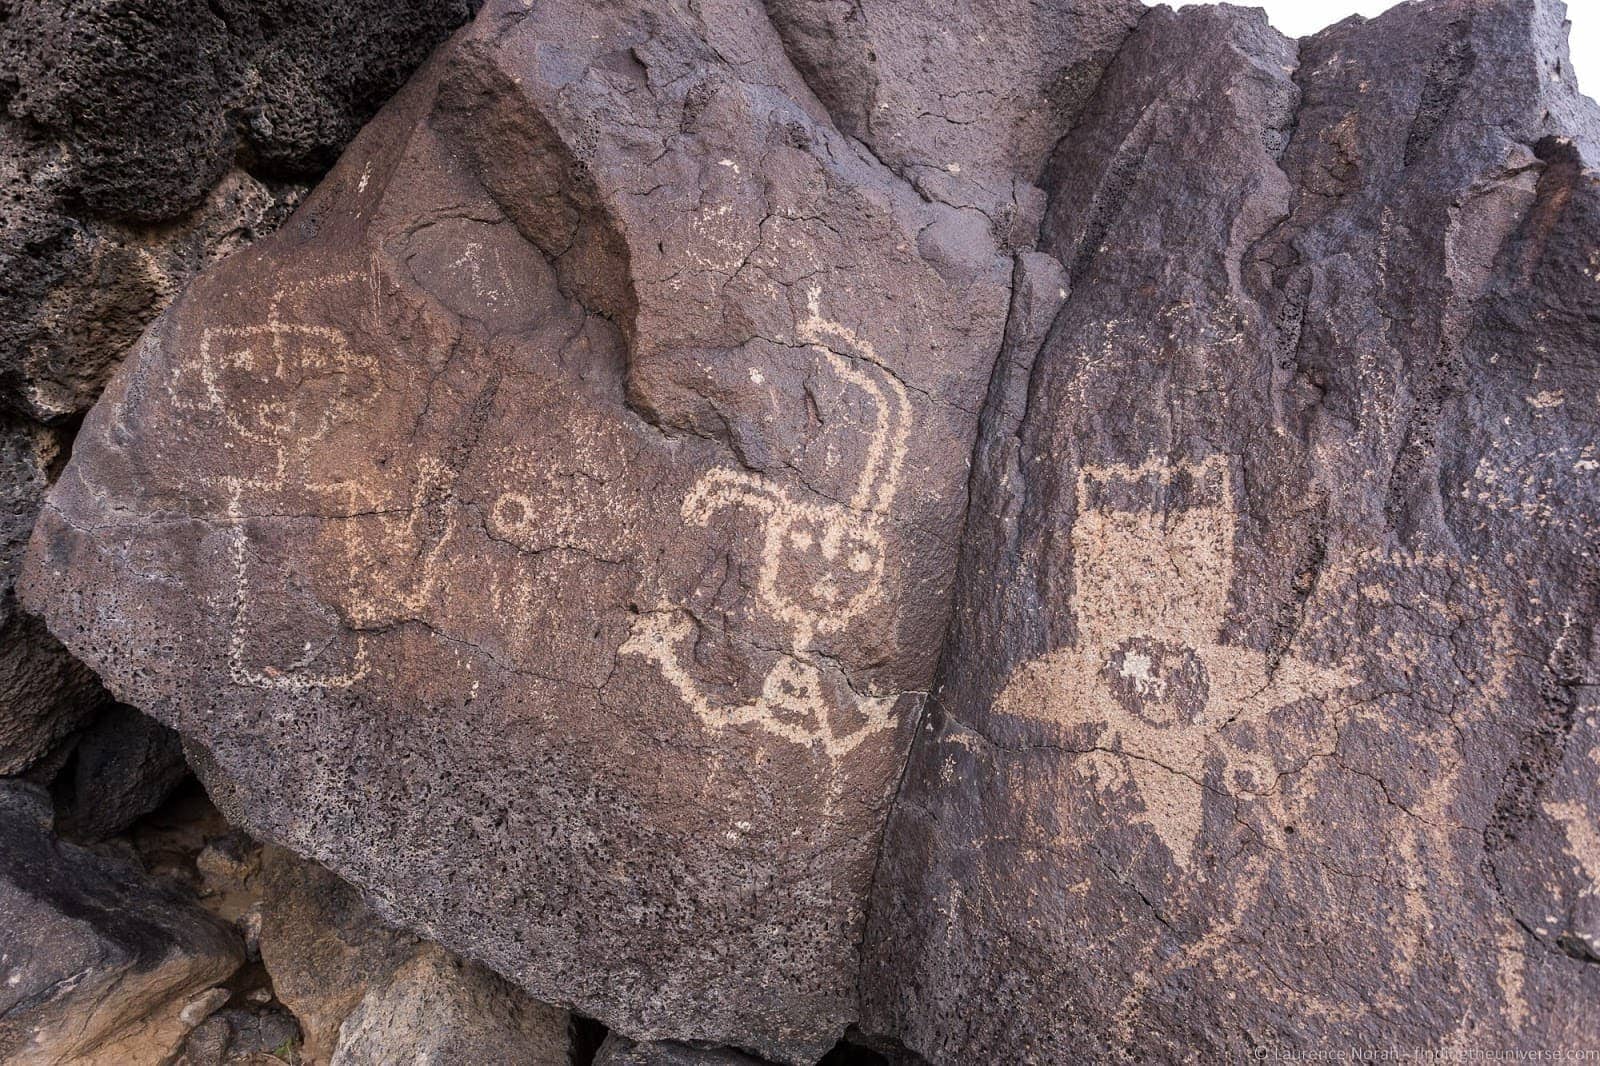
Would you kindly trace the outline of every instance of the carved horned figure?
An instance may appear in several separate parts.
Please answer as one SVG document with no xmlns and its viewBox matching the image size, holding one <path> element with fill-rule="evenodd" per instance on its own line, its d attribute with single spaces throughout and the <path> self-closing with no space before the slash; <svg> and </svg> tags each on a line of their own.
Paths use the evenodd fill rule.
<svg viewBox="0 0 1600 1066">
<path fill-rule="evenodd" d="M 788 631 L 789 646 L 765 677 L 760 696 L 743 705 L 718 705 L 688 672 L 684 646 L 694 635 L 694 623 L 672 607 L 642 616 L 622 651 L 653 659 L 684 700 L 710 726 L 753 724 L 803 745 L 819 744 L 833 756 L 844 754 L 887 725 L 895 697 L 856 694 L 835 665 L 825 663 L 814 644 L 816 637 L 837 634 L 884 601 L 887 552 L 883 533 L 905 461 L 911 409 L 903 383 L 879 361 L 871 345 L 848 328 L 820 316 L 818 291 L 810 292 L 809 315 L 798 324 L 798 334 L 841 381 L 866 395 L 875 413 L 859 477 L 846 501 L 802 499 L 787 487 L 753 472 L 723 467 L 706 472 L 694 485 L 681 506 L 685 521 L 704 526 L 725 509 L 746 508 L 760 516 L 762 528 L 757 593 L 759 607 Z M 848 730 L 836 724 L 837 710 L 849 709 L 864 724 Z"/>
<path fill-rule="evenodd" d="M 1106 781 L 1131 780 L 1145 809 L 1134 817 L 1156 832 L 1179 867 L 1187 868 L 1200 828 L 1208 762 L 1219 761 L 1223 772 L 1218 788 L 1239 796 L 1268 790 L 1280 767 L 1258 734 L 1267 723 L 1300 701 L 1328 699 L 1357 681 L 1342 671 L 1288 655 L 1272 663 L 1263 652 L 1221 641 L 1235 569 L 1236 516 L 1227 457 L 1216 455 L 1204 461 L 1087 467 L 1079 476 L 1072 540 L 1077 642 L 1021 665 L 996 700 L 996 711 L 1064 728 L 1096 727 Z"/>
</svg>

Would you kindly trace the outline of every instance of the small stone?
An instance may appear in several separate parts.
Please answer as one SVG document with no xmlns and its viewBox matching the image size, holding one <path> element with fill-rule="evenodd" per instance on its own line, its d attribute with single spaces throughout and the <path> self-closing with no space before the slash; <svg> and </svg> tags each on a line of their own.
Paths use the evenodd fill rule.
<svg viewBox="0 0 1600 1066">
<path fill-rule="evenodd" d="M 243 940 L 248 958 L 253 961 L 260 957 L 260 939 L 262 924 L 262 905 L 258 900 L 235 920 L 235 926 Z"/>
<path fill-rule="evenodd" d="M 196 866 L 204 878 L 208 888 L 214 890 L 221 887 L 232 887 L 243 883 L 259 869 L 259 851 L 244 834 L 234 833 L 209 841 L 196 858 Z"/>
<path fill-rule="evenodd" d="M 230 994 L 225 988 L 213 988 L 188 1002 L 179 1013 L 180 1020 L 190 1026 L 195 1026 L 212 1014 L 228 1001 Z"/>
</svg>

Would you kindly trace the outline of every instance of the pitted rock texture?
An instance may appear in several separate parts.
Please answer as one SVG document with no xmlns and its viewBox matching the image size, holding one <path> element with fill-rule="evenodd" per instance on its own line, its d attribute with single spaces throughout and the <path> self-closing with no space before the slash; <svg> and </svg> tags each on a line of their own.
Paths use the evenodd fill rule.
<svg viewBox="0 0 1600 1066">
<path fill-rule="evenodd" d="M 1600 488 L 1595 448 L 1600 331 L 1593 109 L 1574 92 L 1556 4 L 1501 2 L 1407 4 L 1373 21 L 1350 20 L 1294 46 L 1246 10 L 1194 8 L 1146 14 L 1053 161 L 1040 254 L 1020 262 L 1008 346 L 985 409 L 951 634 L 884 847 L 863 968 L 864 1021 L 938 1062 L 972 1062 L 1001 1047 L 1012 1062 L 1216 1060 L 1277 1050 L 1587 1047 L 1597 1042 L 1593 828 L 1600 814 L 1594 713 Z"/>
<path fill-rule="evenodd" d="M 68 435 L 51 428 L 0 414 L 0 775 L 15 775 L 36 766 L 107 703 L 107 696 L 91 672 L 73 658 L 48 633 L 43 623 L 21 611 L 14 594 L 25 546 L 52 479 L 65 462 Z"/>
<path fill-rule="evenodd" d="M 472 14 L 471 0 L 238 3 L 233 0 L 20 0 L 0 11 L 0 187 L 8 199 L 0 245 L 0 407 L 49 423 L 83 413 L 142 328 L 198 268 L 274 225 L 303 189 L 294 184 L 323 174 L 352 136 L 440 41 Z"/>
<path fill-rule="evenodd" d="M 639 1043 L 614 1034 L 609 1034 L 594 1058 L 594 1066 L 762 1066 L 763 1061 L 730 1049 L 707 1049 L 674 1042 L 659 1042 Z"/>
<path fill-rule="evenodd" d="M 87 421 L 38 537 L 32 599 L 118 695 L 186 733 L 226 810 L 365 889 L 386 915 L 628 1035 L 740 1045 L 789 1062 L 817 1058 L 854 1018 L 857 952 L 878 839 L 945 625 L 978 411 L 1004 330 L 1017 225 L 990 204 L 1032 202 L 1045 142 L 1030 111 L 1051 98 L 1061 122 L 1132 24 L 1137 3 L 1068 5 L 1084 34 L 1046 34 L 1018 52 L 1003 120 L 948 138 L 949 175 L 971 166 L 972 207 L 930 196 L 841 129 L 812 88 L 830 42 L 811 40 L 797 70 L 792 29 L 753 4 L 493 4 L 387 108 L 285 228 L 202 275 L 147 334 Z M 876 46 L 901 109 L 939 88 L 890 35 Z M 995 12 L 997 32 L 1031 39 L 1039 18 L 1020 0 Z M 1022 128 L 1034 156 L 1001 168 Z"/>
<path fill-rule="evenodd" d="M 857 4 L 508 1 L 491 4 L 374 121 L 284 229 L 204 273 L 148 331 L 86 422 L 28 553 L 25 598 L 120 697 L 178 729 L 218 804 L 253 831 L 328 865 L 391 919 L 640 1044 L 720 1045 L 791 1063 L 816 1061 L 850 1023 L 938 1063 L 1213 1058 L 1329 1046 L 1425 1048 L 1506 1038 L 1578 1047 L 1595 1042 L 1594 684 L 1597 531 L 1595 113 L 1574 88 L 1554 1 L 1429 0 L 1292 43 L 1244 8 L 1143 9 L 1136 3 Z"/>
<path fill-rule="evenodd" d="M 89 1065 L 163 1061 L 204 1016 L 184 1015 L 191 1001 L 234 973 L 243 961 L 242 947 L 232 931 L 167 886 L 148 880 L 133 863 L 58 841 L 51 832 L 49 799 L 40 791 L 15 782 L 0 782 L 0 847 L 6 859 L 0 889 L 0 1057 L 19 1066 Z"/>
<path fill-rule="evenodd" d="M 365 121 L 447 34 L 471 15 L 471 0 L 318 3 L 163 0 L 20 0 L 0 6 L 0 271 L 0 774 L 24 771 L 105 704 L 104 690 L 39 625 L 16 610 L 11 591 L 18 561 L 47 485 L 63 463 L 77 423 L 144 328 L 196 272 L 277 226 Z"/>
</svg>

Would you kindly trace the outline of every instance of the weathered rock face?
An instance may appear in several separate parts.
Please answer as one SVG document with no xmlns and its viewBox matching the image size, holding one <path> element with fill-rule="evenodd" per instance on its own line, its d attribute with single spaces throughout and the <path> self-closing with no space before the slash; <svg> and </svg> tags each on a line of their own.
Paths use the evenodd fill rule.
<svg viewBox="0 0 1600 1066">
<path fill-rule="evenodd" d="M 189 774 L 178 733 L 123 704 L 108 709 L 85 730 L 73 749 L 69 803 L 63 818 L 62 830 L 76 838 L 99 840 L 125 830 L 141 817 L 155 810 Z"/>
<path fill-rule="evenodd" d="M 567 1011 L 531 1000 L 521 990 L 480 965 L 455 958 L 435 945 L 427 945 L 402 964 L 386 981 L 374 984 L 343 1022 L 330 1066 L 382 1066 L 399 1061 L 437 1062 L 475 1066 L 569 1066 L 572 1054 Z"/>
<path fill-rule="evenodd" d="M 820 1056 L 854 1016 L 856 953 L 878 836 L 945 624 L 976 419 L 1008 313 L 1010 222 L 923 194 L 834 126 L 762 10 L 736 2 L 698 13 L 673 4 L 493 6 L 390 105 L 285 229 L 204 274 L 148 334 L 87 422 L 37 538 L 32 600 L 117 693 L 207 749 L 201 771 L 251 829 L 312 855 L 369 892 L 389 916 L 627 1034 L 736 1044 L 794 1061 Z M 1028 51 L 1015 76 L 1042 80 L 1004 106 L 1020 111 L 1105 62 L 1138 8 L 1132 3 L 1084 6 L 1085 36 L 1046 37 L 1052 56 Z M 1022 195 L 1044 152 L 1000 174 L 1004 149 L 970 131 L 949 143 L 981 161 L 985 204 Z M 1020 2 L 1004 33 L 1026 38 L 1039 20 Z M 997 120 L 990 136 L 1009 144 L 1017 123 Z"/>
<path fill-rule="evenodd" d="M 785 1062 L 813 1062 L 852 1020 L 937 1062 L 1214 1058 L 1318 1046 L 1594 1045 L 1600 930 L 1595 718 L 1600 361 L 1595 112 L 1572 85 L 1553 1 L 1431 0 L 1291 43 L 1243 8 L 1150 9 L 1130 3 L 949 5 L 508 1 L 491 5 L 378 117 L 285 228 L 202 275 L 146 334 L 86 423 L 32 541 L 24 595 L 118 695 L 184 733 L 192 761 L 230 818 L 334 869 L 391 919 L 617 1031 L 617 1055 L 726 1045 Z M 277 983 L 317 1048 L 382 1059 L 381 1037 L 458 997 L 397 946 L 359 998 L 328 977 L 363 965 L 363 932 Z"/>
<path fill-rule="evenodd" d="M 464 961 L 401 930 L 386 926 L 353 888 L 319 866 L 271 845 L 262 851 L 259 951 L 276 996 L 298 1019 L 302 1037 L 296 1060 L 309 1066 L 382 1064 L 400 1061 L 567 1066 L 574 1050 L 567 1011 L 532 1000 L 524 992 L 479 964 Z"/>
<path fill-rule="evenodd" d="M 0 259 L 0 775 L 23 772 L 106 703 L 104 691 L 38 624 L 16 610 L 12 589 L 21 552 L 49 479 L 59 470 L 75 426 L 141 331 L 195 272 L 278 225 L 306 190 L 302 182 L 326 171 L 343 145 L 435 46 L 475 8 L 469 0 L 322 3 L 177 0 L 19 0 L 0 9 Z"/>
<path fill-rule="evenodd" d="M 674 1042 L 636 1042 L 615 1034 L 609 1034 L 594 1058 L 594 1066 L 762 1066 L 762 1060 L 728 1049 L 707 1049 Z"/>
<path fill-rule="evenodd" d="M 190 1008 L 194 999 L 231 975 L 243 961 L 241 946 L 231 930 L 166 889 L 144 880 L 137 867 L 55 840 L 51 832 L 48 797 L 27 785 L 0 782 L 0 849 L 7 858 L 0 885 L 0 1054 L 7 1063 L 25 1064 L 161 1062 L 203 1017 Z"/>
<path fill-rule="evenodd" d="M 1600 305 L 1594 260 L 1600 187 L 1581 161 L 1600 125 L 1572 88 L 1556 5 L 1506 2 L 1407 5 L 1371 22 L 1347 21 L 1293 47 L 1239 8 L 1150 12 L 1054 159 L 1043 251 L 1019 269 L 1008 348 L 985 411 L 951 637 L 885 846 L 863 974 L 867 1021 L 939 1062 L 972 1062 L 999 1047 L 1014 1061 L 1067 1062 L 1085 1056 L 1215 1060 L 1254 1049 L 1590 1046 L 1600 1037 L 1593 895 L 1599 749 L 1593 734 L 1600 502 L 1595 436 Z"/>
<path fill-rule="evenodd" d="M 22 613 L 15 600 L 14 586 L 21 568 L 23 551 L 55 470 L 64 462 L 65 435 L 51 428 L 0 415 L 0 776 L 19 774 L 39 762 L 61 741 L 89 719 L 106 703 L 106 696 L 91 672 L 71 657 L 49 634 L 43 623 Z"/>
<path fill-rule="evenodd" d="M 373 987 L 382 987 L 419 947 L 416 938 L 384 925 L 351 887 L 317 865 L 301 859 L 283 849 L 268 846 L 262 854 L 262 900 L 259 942 L 261 955 L 277 996 L 298 1018 L 303 1032 L 302 1055 L 309 1064 L 325 1064 L 333 1054 L 342 1024 Z"/>
</svg>

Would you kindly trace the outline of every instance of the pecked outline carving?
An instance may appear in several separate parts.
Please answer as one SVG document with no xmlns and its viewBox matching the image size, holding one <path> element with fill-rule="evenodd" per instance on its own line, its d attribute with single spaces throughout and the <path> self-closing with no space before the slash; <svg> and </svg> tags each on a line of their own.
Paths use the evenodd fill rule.
<svg viewBox="0 0 1600 1066">
<path fill-rule="evenodd" d="M 876 411 L 860 475 L 847 502 L 804 500 L 773 480 L 745 470 L 719 466 L 702 474 L 682 502 L 681 515 L 686 522 L 705 527 L 720 511 L 743 507 L 760 516 L 762 531 L 756 600 L 764 612 L 788 632 L 788 644 L 763 680 L 759 696 L 742 704 L 722 704 L 692 675 L 694 622 L 684 611 L 671 605 L 639 615 L 619 652 L 649 659 L 706 727 L 753 726 L 803 746 L 817 745 L 835 760 L 850 753 L 868 737 L 893 725 L 890 713 L 900 694 L 861 694 L 852 689 L 836 665 L 825 662 L 814 641 L 820 635 L 835 635 L 886 601 L 885 576 L 888 555 L 884 531 L 906 459 L 912 417 L 906 387 L 880 361 L 872 344 L 848 327 L 821 315 L 819 289 L 808 290 L 808 314 L 797 323 L 797 334 L 840 379 L 867 394 Z M 817 577 L 807 592 L 828 609 L 819 611 L 786 584 L 786 562 L 814 548 L 835 571 L 841 567 L 863 582 L 858 592 L 842 593 L 830 573 Z M 833 690 L 842 690 L 863 724 L 847 732 L 836 727 L 828 693 L 828 670 L 839 675 Z M 829 338 L 878 370 L 867 374 L 829 344 Z"/>
</svg>

